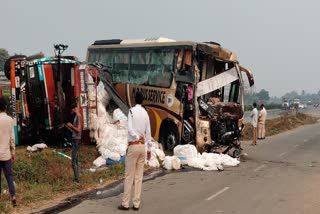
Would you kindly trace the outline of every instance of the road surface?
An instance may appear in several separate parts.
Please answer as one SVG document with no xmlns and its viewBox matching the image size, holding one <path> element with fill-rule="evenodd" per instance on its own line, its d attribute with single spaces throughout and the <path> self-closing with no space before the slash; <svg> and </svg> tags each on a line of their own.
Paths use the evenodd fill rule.
<svg viewBox="0 0 320 214">
<path fill-rule="evenodd" d="M 247 156 L 243 157 L 240 166 L 227 168 L 223 172 L 209 171 L 187 170 L 180 172 L 169 173 L 143 183 L 141 214 L 169 214 L 173 213 L 190 214 L 216 214 L 300 214 L 304 213 L 311 214 L 320 214 L 320 200 L 319 196 L 320 188 L 320 124 L 319 124 L 305 126 L 258 142 L 258 146 L 243 145 Z M 75 213 L 79 214 L 90 213 L 127 213 L 127 211 L 118 211 L 116 207 L 120 204 L 122 193 L 107 198 L 110 192 L 106 190 L 96 197 L 87 200 L 61 213 L 68 214 Z M 138 213 L 131 209 L 128 213 Z"/>
</svg>

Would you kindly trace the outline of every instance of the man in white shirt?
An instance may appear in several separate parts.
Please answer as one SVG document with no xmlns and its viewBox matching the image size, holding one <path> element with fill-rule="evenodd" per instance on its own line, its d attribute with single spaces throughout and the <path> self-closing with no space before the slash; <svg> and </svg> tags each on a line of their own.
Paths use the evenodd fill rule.
<svg viewBox="0 0 320 214">
<path fill-rule="evenodd" d="M 135 95 L 135 99 L 136 105 L 129 110 L 128 119 L 128 147 L 126 156 L 125 169 L 124 192 L 121 205 L 117 208 L 120 210 L 128 210 L 131 197 L 132 187 L 134 182 L 133 210 L 139 210 L 141 200 L 140 200 L 144 167 L 144 164 L 146 156 L 146 148 L 147 150 L 147 159 L 149 160 L 151 156 L 150 150 L 151 148 L 151 139 L 150 124 L 149 117 L 146 111 L 141 105 L 144 98 L 142 92 L 137 92 Z"/>
<path fill-rule="evenodd" d="M 258 111 L 256 107 L 257 107 L 257 104 L 255 103 L 253 103 L 253 110 L 252 110 L 250 115 L 251 119 L 251 123 L 253 127 L 253 138 L 252 145 L 257 145 L 257 133 L 258 117 Z"/>
<path fill-rule="evenodd" d="M 267 112 L 264 106 L 264 104 L 261 104 L 260 107 L 260 109 L 258 121 L 258 139 L 265 139 L 265 124 L 267 116 Z"/>
<path fill-rule="evenodd" d="M 6 178 L 10 193 L 13 207 L 14 206 L 16 206 L 16 196 L 14 183 L 12 173 L 12 163 L 15 159 L 15 143 L 13 125 L 13 119 L 7 115 L 5 111 L 6 109 L 6 103 L 3 97 L 1 97 L 0 100 L 0 155 L 0 177 L 1 177 L 1 173 L 2 169 L 3 169 L 5 177 Z M 1 179 L 0 180 L 0 195 L 1 193 Z"/>
</svg>

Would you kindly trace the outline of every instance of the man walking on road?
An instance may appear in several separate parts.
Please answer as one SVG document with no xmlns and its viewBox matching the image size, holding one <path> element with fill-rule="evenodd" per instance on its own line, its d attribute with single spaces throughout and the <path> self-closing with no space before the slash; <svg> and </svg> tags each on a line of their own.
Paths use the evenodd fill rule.
<svg viewBox="0 0 320 214">
<path fill-rule="evenodd" d="M 253 127 L 253 138 L 252 145 L 257 145 L 257 133 L 258 117 L 258 111 L 256 107 L 257 107 L 257 104 L 255 103 L 253 103 L 253 110 L 252 110 L 250 115 L 251 119 L 251 123 Z"/>
<path fill-rule="evenodd" d="M 147 150 L 147 159 L 149 160 L 151 155 L 150 151 L 151 143 L 151 139 L 150 124 L 149 117 L 146 111 L 141 105 L 144 98 L 142 92 L 137 92 L 135 95 L 135 99 L 136 105 L 129 110 L 128 119 L 128 147 L 126 155 L 125 169 L 124 192 L 121 205 L 117 208 L 120 210 L 128 210 L 131 197 L 132 188 L 134 183 L 133 210 L 139 210 L 141 201 L 140 199 L 142 187 L 142 183 L 144 167 L 144 164 L 146 156 L 146 148 Z"/>
<path fill-rule="evenodd" d="M 0 175 L 1 177 L 1 173 L 2 169 L 3 169 L 5 177 L 6 178 L 12 200 L 12 205 L 16 207 L 16 196 L 14 183 L 12 173 L 12 163 L 15 159 L 15 145 L 13 125 L 13 119 L 7 115 L 5 111 L 6 109 L 6 103 L 4 99 L 5 98 L 0 98 L 0 133 L 1 131 L 0 138 Z M 1 178 L 0 180 L 0 195 L 1 193 Z"/>
<path fill-rule="evenodd" d="M 260 107 L 260 109 L 258 121 L 258 139 L 265 139 L 265 124 L 267 116 L 267 112 L 264 106 L 264 104 L 261 104 Z"/>
</svg>

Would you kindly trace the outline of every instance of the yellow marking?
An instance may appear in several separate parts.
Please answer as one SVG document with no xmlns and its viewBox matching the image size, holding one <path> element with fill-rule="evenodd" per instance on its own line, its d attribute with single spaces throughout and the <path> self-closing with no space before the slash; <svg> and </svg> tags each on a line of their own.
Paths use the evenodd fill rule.
<svg viewBox="0 0 320 214">
<path fill-rule="evenodd" d="M 156 123 L 155 131 L 155 135 L 154 137 L 158 142 L 159 138 L 159 134 L 161 119 L 159 115 L 156 111 L 152 110 L 153 113 L 155 117 Z"/>
</svg>

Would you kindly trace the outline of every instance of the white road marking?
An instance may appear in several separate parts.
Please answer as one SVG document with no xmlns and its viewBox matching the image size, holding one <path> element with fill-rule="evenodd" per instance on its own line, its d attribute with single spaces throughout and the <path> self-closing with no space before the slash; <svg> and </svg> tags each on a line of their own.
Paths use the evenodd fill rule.
<svg viewBox="0 0 320 214">
<path fill-rule="evenodd" d="M 255 172 L 259 171 L 260 170 L 267 165 L 264 164 L 260 166 L 253 170 Z"/>
<path fill-rule="evenodd" d="M 226 187 L 224 188 L 211 196 L 205 200 L 209 200 L 207 201 L 211 200 L 221 194 L 229 189 L 230 189 L 230 187 Z"/>
<path fill-rule="evenodd" d="M 284 152 L 279 155 L 280 157 L 285 155 L 286 154 L 288 153 L 286 152 Z"/>
<path fill-rule="evenodd" d="M 296 148 L 300 145 L 297 144 L 292 147 Z"/>
</svg>

